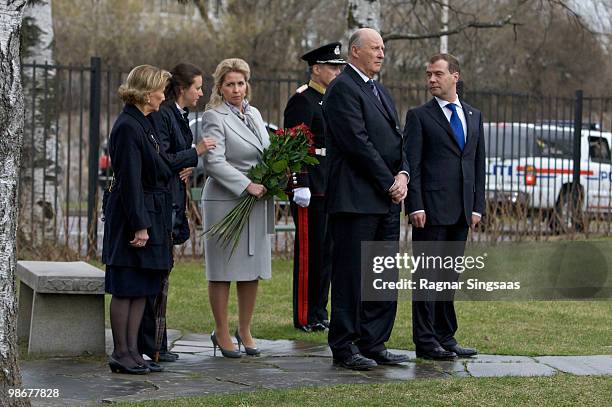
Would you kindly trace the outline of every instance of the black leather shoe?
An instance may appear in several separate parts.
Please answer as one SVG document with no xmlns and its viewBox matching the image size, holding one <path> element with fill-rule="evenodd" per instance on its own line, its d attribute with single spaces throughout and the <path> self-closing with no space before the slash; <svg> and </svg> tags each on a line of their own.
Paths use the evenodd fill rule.
<svg viewBox="0 0 612 407">
<path fill-rule="evenodd" d="M 400 363 L 408 361 L 409 357 L 406 355 L 396 354 L 392 353 L 387 350 L 384 350 L 379 352 L 373 353 L 363 353 L 364 356 L 375 361 L 379 365 L 396 365 Z"/>
<path fill-rule="evenodd" d="M 306 332 L 312 332 L 312 325 L 308 324 L 309 325 L 300 326 L 296 326 L 296 329 Z"/>
<path fill-rule="evenodd" d="M 159 354 L 159 358 L 156 362 L 174 362 L 179 358 L 174 353 L 166 352 L 164 352 Z M 155 361 L 155 354 L 145 354 L 153 361 Z"/>
<path fill-rule="evenodd" d="M 444 349 L 450 352 L 454 352 L 458 357 L 472 357 L 477 355 L 478 353 L 479 352 L 475 349 L 471 348 L 466 348 L 462 347 L 457 344 L 457 345 L 446 347 L 444 347 Z"/>
<path fill-rule="evenodd" d="M 453 352 L 448 351 L 441 347 L 437 347 L 428 351 L 416 350 L 416 355 L 418 358 L 436 360 L 452 360 L 456 358 L 457 354 Z"/>
<path fill-rule="evenodd" d="M 164 368 L 160 365 L 154 362 L 150 361 L 149 361 L 143 366 L 150 370 L 150 372 L 163 372 L 164 370 Z"/>
<path fill-rule="evenodd" d="M 342 360 L 334 358 L 333 363 L 334 366 L 338 366 L 349 369 L 356 370 L 369 370 L 376 367 L 377 363 L 373 360 L 365 357 L 358 353 L 350 356 Z"/>
<path fill-rule="evenodd" d="M 328 330 L 328 326 L 327 326 L 321 322 L 317 322 L 311 326 L 311 330 L 314 332 L 320 332 Z"/>
</svg>

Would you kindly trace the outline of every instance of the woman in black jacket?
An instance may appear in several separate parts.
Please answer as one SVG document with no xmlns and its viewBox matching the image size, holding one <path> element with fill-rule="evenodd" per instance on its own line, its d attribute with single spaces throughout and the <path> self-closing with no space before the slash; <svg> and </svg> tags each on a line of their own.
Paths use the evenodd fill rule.
<svg viewBox="0 0 612 407">
<path fill-rule="evenodd" d="M 193 135 L 189 126 L 188 113 L 190 108 L 195 108 L 199 99 L 202 95 L 202 71 L 196 66 L 186 63 L 180 63 L 171 70 L 171 77 L 165 90 L 165 100 L 161 105 L 159 111 L 152 113 L 151 117 L 158 133 L 161 149 L 165 152 L 170 168 L 173 173 L 169 186 L 172 196 L 172 236 L 174 245 L 182 244 L 191 237 L 186 212 L 187 197 L 186 192 L 186 185 L 193 167 L 197 166 L 198 156 L 215 147 L 215 141 L 210 138 L 204 138 L 195 148 L 191 148 L 193 141 Z M 148 296 L 140 331 L 139 341 L 139 348 L 141 353 L 145 354 L 155 361 L 172 362 L 178 358 L 178 354 L 167 351 L 167 336 L 165 326 L 158 329 L 163 329 L 163 336 L 160 347 L 156 342 L 157 322 L 159 315 L 155 316 L 155 304 L 157 300 L 163 300 L 167 292 L 168 274 L 163 274 L 162 279 L 162 290 L 158 295 Z"/>
<path fill-rule="evenodd" d="M 160 151 L 160 142 L 148 115 L 157 110 L 165 98 L 164 90 L 170 76 L 168 72 L 149 65 L 142 65 L 133 69 L 119 89 L 119 96 L 125 103 L 125 107 L 115 122 L 109 138 L 109 150 L 114 172 L 114 176 L 104 209 L 105 222 L 102 260 L 106 265 L 105 290 L 112 295 L 110 311 L 114 350 L 109 359 L 109 366 L 113 372 L 140 374 L 161 370 L 160 365 L 146 363 L 137 350 L 138 332 L 144 310 L 146 296 L 159 293 L 162 273 L 172 267 L 171 244 L 171 214 L 172 202 L 168 184 L 172 171 Z"/>
</svg>

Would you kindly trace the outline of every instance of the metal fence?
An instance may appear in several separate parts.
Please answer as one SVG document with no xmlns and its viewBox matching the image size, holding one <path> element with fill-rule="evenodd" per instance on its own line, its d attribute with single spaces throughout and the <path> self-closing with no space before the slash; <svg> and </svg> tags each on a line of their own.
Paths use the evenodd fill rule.
<svg viewBox="0 0 612 407">
<path fill-rule="evenodd" d="M 612 163 L 610 151 L 612 120 L 612 98 L 585 97 L 578 90 L 574 97 L 555 97 L 469 89 L 464 92 L 464 101 L 483 111 L 487 162 L 487 214 L 480 229 L 471 238 L 478 240 L 501 240 L 544 239 L 561 234 L 566 238 L 582 235 L 609 235 L 612 203 Z M 99 207 L 102 188 L 109 178 L 103 157 L 109 132 L 122 106 L 115 92 L 127 73 L 103 67 L 100 58 L 92 58 L 90 66 L 67 66 L 27 63 L 23 67 L 26 119 L 20 186 L 20 221 L 18 246 L 21 253 L 44 251 L 45 257 L 51 255 L 94 258 L 100 255 L 102 226 Z M 297 78 L 252 78 L 252 102 L 271 126 L 282 126 L 284 108 L 288 99 L 304 81 Z M 408 110 L 431 99 L 425 87 L 387 83 L 403 122 Z M 277 206 L 277 232 L 272 243 L 276 255 L 291 256 L 293 246 L 292 222 L 287 203 L 279 202 Z M 192 240 L 179 249 L 179 254 L 201 255 L 203 249 L 198 197 L 202 179 L 194 179 L 190 215 L 193 221 Z M 208 99 L 212 80 L 205 77 L 203 103 L 191 120 L 196 138 L 201 136 L 199 122 L 203 106 Z M 402 226 L 402 239 L 409 239 L 410 228 L 406 218 Z"/>
</svg>

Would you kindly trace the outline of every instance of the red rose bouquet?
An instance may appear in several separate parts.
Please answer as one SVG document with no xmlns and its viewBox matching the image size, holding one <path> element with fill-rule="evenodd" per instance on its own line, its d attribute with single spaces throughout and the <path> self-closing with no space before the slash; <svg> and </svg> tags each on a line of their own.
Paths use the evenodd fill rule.
<svg viewBox="0 0 612 407">
<path fill-rule="evenodd" d="M 288 199 L 285 190 L 291 173 L 300 171 L 303 165 L 310 165 L 317 164 L 318 160 L 314 157 L 313 136 L 307 125 L 303 124 L 291 128 L 278 130 L 275 134 L 270 136 L 270 146 L 264 150 L 262 161 L 250 169 L 247 175 L 252 182 L 264 185 L 268 192 L 261 199 L 276 196 L 283 200 Z M 242 231 L 247 222 L 253 208 L 258 199 L 254 195 L 246 194 L 232 210 L 220 221 L 204 233 L 208 236 L 215 236 L 224 248 L 231 245 L 231 256 L 237 246 Z"/>
</svg>

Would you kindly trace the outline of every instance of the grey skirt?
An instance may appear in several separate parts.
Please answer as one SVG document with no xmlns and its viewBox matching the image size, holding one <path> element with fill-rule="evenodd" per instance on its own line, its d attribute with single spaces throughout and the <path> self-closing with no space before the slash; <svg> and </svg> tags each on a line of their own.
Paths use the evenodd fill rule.
<svg viewBox="0 0 612 407">
<path fill-rule="evenodd" d="M 270 199 L 258 201 L 255 205 L 247 223 L 242 231 L 239 242 L 232 256 L 230 257 L 231 247 L 223 248 L 218 242 L 216 237 L 209 237 L 204 240 L 206 277 L 208 281 L 251 281 L 259 279 L 271 279 L 271 238 L 269 232 L 269 211 L 273 209 L 273 203 Z M 238 200 L 212 200 L 203 198 L 203 207 L 204 230 L 207 230 L 222 219 L 227 213 L 237 205 Z"/>
</svg>

